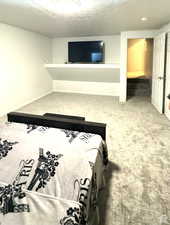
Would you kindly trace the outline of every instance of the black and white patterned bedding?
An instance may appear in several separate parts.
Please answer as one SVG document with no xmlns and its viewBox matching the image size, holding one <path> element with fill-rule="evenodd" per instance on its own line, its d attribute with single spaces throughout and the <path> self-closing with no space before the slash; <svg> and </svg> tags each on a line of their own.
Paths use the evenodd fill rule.
<svg viewBox="0 0 170 225">
<path fill-rule="evenodd" d="M 14 123 L 4 123 L 0 125 L 0 225 L 91 225 L 93 220 L 97 212 L 97 201 L 98 193 L 103 183 L 103 173 L 107 160 L 107 150 L 105 144 L 100 136 L 92 134 L 38 126 Z M 93 217 L 89 214 L 94 211 Z"/>
</svg>

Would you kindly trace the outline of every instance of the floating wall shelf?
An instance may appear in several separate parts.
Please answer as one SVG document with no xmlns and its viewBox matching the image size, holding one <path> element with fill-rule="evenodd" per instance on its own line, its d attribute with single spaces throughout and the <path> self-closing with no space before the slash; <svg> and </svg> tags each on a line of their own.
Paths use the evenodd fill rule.
<svg viewBox="0 0 170 225">
<path fill-rule="evenodd" d="M 48 68 L 57 68 L 55 69 L 60 68 L 81 68 L 94 69 L 92 68 L 97 69 L 95 68 L 99 69 L 101 68 L 102 69 L 119 69 L 120 67 L 120 65 L 118 64 L 45 64 L 45 67 Z"/>
</svg>

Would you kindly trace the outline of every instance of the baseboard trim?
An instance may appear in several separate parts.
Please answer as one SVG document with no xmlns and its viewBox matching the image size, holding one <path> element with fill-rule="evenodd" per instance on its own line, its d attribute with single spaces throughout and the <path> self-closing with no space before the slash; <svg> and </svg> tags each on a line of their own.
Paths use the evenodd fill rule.
<svg viewBox="0 0 170 225">
<path fill-rule="evenodd" d="M 21 108 L 39 99 L 46 96 L 47 95 L 52 93 L 54 91 L 52 90 L 49 91 L 43 94 L 38 97 L 36 97 L 30 100 L 23 104 L 21 104 L 15 107 L 8 110 L 9 111 L 1 114 L 0 113 L 0 117 L 2 117 L 6 115 L 7 113 L 11 112 L 16 111 Z"/>
<path fill-rule="evenodd" d="M 53 80 L 53 91 L 56 92 L 76 93 L 87 94 L 96 95 L 115 96 L 119 96 L 120 94 L 120 83 L 102 82 L 93 82 L 79 81 L 75 81 L 57 80 Z"/>
</svg>

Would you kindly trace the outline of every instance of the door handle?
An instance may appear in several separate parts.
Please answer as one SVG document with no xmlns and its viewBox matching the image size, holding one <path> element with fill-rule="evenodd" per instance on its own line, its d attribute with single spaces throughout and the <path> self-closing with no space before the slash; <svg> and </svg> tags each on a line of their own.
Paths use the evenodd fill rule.
<svg viewBox="0 0 170 225">
<path fill-rule="evenodd" d="M 158 78 L 159 80 L 163 80 L 165 78 L 160 76 Z"/>
</svg>

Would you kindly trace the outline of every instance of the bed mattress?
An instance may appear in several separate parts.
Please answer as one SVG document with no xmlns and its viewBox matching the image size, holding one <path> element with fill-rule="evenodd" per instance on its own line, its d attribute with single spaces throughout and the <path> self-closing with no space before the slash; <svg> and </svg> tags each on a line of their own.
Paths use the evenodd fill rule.
<svg viewBox="0 0 170 225">
<path fill-rule="evenodd" d="M 93 134 L 55 128 L 51 128 L 33 125 L 14 123 L 0 123 L 0 225 L 87 225 L 92 224 L 98 209 L 97 204 L 99 191 L 103 185 L 103 172 L 107 163 L 107 148 L 101 136 Z M 92 210 L 94 213 L 93 217 L 91 214 Z"/>
</svg>

